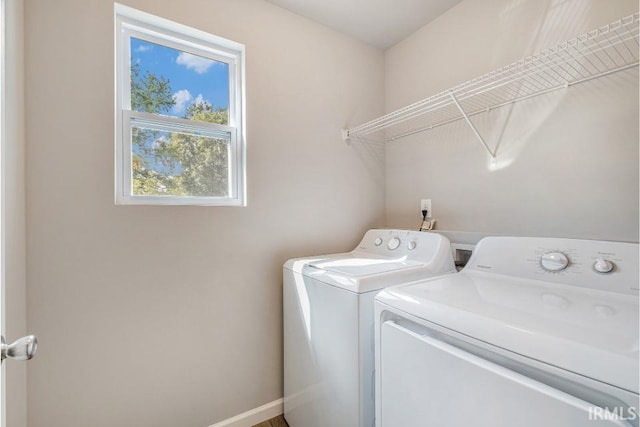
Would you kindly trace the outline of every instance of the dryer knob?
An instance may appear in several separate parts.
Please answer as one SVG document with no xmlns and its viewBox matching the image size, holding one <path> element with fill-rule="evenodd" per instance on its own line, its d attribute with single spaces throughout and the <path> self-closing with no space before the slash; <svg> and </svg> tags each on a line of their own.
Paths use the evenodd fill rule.
<svg viewBox="0 0 640 427">
<path fill-rule="evenodd" d="M 541 265 L 544 270 L 554 272 L 563 270 L 569 265 L 569 260 L 567 256 L 560 252 L 549 252 L 542 255 L 541 261 Z"/>
<path fill-rule="evenodd" d="M 594 270 L 599 273 L 610 273 L 614 268 L 614 264 L 610 261 L 603 258 L 598 258 L 593 265 Z"/>
<path fill-rule="evenodd" d="M 377 237 L 374 242 L 375 246 L 379 246 L 383 243 L 383 239 L 381 237 Z"/>
</svg>

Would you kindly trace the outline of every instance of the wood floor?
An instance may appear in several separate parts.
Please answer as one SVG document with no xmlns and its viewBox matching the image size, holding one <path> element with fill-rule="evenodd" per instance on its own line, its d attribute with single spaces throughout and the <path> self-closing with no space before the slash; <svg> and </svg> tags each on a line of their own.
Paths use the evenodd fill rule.
<svg viewBox="0 0 640 427">
<path fill-rule="evenodd" d="M 252 427 L 288 427 L 288 425 L 285 420 L 283 415 L 279 416 L 263 422 Z"/>
</svg>

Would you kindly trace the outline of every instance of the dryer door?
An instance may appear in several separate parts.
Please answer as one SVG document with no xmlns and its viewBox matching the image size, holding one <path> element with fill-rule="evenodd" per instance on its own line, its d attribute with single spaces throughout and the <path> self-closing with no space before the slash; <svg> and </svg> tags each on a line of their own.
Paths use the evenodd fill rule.
<svg viewBox="0 0 640 427">
<path fill-rule="evenodd" d="M 381 328 L 380 418 L 378 426 L 389 427 L 422 427 L 426 426 L 475 427 L 577 427 L 630 427 L 630 423 L 624 420 L 625 414 L 606 412 L 602 409 L 580 399 L 428 336 L 419 335 L 391 321 L 386 321 Z"/>
</svg>

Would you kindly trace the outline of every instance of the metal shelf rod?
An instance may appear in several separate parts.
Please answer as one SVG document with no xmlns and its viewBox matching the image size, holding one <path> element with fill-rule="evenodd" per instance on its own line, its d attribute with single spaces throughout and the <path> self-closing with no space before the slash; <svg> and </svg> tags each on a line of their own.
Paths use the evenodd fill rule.
<svg viewBox="0 0 640 427">
<path fill-rule="evenodd" d="M 460 111 L 465 120 L 472 130 L 485 149 L 490 155 L 492 159 L 495 159 L 495 156 L 491 149 L 488 146 L 485 141 L 467 115 L 462 106 L 461 106 L 453 92 L 449 92 L 449 93 L 453 101 Z"/>
</svg>

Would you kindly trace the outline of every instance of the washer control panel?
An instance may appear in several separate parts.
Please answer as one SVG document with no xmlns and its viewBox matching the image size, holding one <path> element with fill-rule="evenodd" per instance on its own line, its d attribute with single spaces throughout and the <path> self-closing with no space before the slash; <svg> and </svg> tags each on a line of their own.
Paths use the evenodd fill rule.
<svg viewBox="0 0 640 427">
<path fill-rule="evenodd" d="M 552 238 L 502 237 L 488 237 L 479 242 L 466 268 L 529 279 L 539 280 L 630 294 L 639 294 L 639 247 L 637 243 L 631 243 Z"/>
<path fill-rule="evenodd" d="M 441 234 L 406 230 L 369 230 L 365 235 L 355 251 L 395 258 L 402 258 L 416 261 L 429 262 L 435 257 L 444 253 L 448 255 L 451 253 L 449 240 Z M 453 258 L 450 262 L 453 270 Z"/>
</svg>

